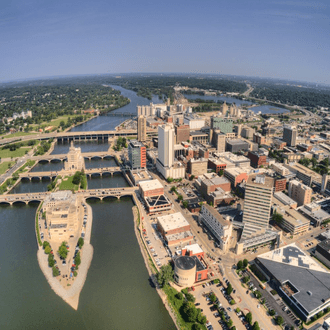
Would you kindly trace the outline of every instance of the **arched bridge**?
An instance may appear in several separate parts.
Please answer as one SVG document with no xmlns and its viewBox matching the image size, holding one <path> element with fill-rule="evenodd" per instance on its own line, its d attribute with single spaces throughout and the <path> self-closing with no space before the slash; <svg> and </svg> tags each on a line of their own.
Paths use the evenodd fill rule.
<svg viewBox="0 0 330 330">
<path fill-rule="evenodd" d="M 86 199 L 97 199 L 102 200 L 107 197 L 111 197 L 119 199 L 126 196 L 130 197 L 134 195 L 137 187 L 124 187 L 122 188 L 115 188 L 95 189 L 91 189 L 83 191 L 79 191 L 76 193 L 82 195 Z M 11 194 L 0 195 L 0 204 L 6 204 L 11 205 L 21 203 L 28 204 L 32 202 L 42 202 L 50 192 L 40 192 L 36 193 Z"/>
<path fill-rule="evenodd" d="M 19 176 L 22 179 L 30 180 L 35 179 L 44 180 L 42 179 L 50 180 L 55 179 L 57 175 L 61 175 L 62 177 L 67 176 L 75 174 L 74 173 L 63 170 L 59 170 L 61 171 L 52 171 L 46 172 L 48 171 L 40 172 L 32 172 L 20 173 Z M 117 166 L 113 166 L 115 167 L 100 168 L 96 168 L 86 169 L 85 172 L 86 176 L 93 177 L 91 176 L 96 176 L 111 175 L 111 176 L 115 173 L 121 173 L 121 168 Z"/>
</svg>

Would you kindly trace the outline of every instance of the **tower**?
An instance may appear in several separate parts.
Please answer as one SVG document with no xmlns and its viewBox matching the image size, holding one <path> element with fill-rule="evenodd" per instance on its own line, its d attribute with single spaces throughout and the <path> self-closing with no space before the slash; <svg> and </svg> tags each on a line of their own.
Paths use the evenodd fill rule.
<svg viewBox="0 0 330 330">
<path fill-rule="evenodd" d="M 242 235 L 242 240 L 246 239 L 263 234 L 268 227 L 270 216 L 271 204 L 274 186 L 274 181 L 272 178 L 261 175 L 251 175 L 246 184 L 245 197 L 244 204 L 243 219 L 244 227 Z"/>
<path fill-rule="evenodd" d="M 142 142 L 146 141 L 146 118 L 142 115 L 141 114 L 138 118 L 138 125 L 137 130 L 138 128 L 138 133 L 137 135 L 138 139 L 136 139 L 140 142 Z"/>
<path fill-rule="evenodd" d="M 295 147 L 297 143 L 297 130 L 295 126 L 284 125 L 283 130 L 283 141 L 285 141 L 289 147 L 290 146 Z"/>
<path fill-rule="evenodd" d="M 158 126 L 158 158 L 161 163 L 164 167 L 172 167 L 172 166 L 174 162 L 174 146 L 175 138 L 174 129 L 172 125 L 162 125 Z"/>
<path fill-rule="evenodd" d="M 69 171 L 73 172 L 80 171 L 84 169 L 85 169 L 85 164 L 84 159 L 81 153 L 81 148 L 75 148 L 73 142 L 74 141 L 71 141 L 71 145 L 69 151 L 67 155 L 67 160 L 64 164 L 64 167 L 65 171 Z"/>
</svg>

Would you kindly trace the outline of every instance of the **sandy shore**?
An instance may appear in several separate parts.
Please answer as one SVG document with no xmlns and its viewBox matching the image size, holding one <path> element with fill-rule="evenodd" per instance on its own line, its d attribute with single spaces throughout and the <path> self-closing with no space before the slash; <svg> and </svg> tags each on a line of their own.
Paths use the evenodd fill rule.
<svg viewBox="0 0 330 330">
<path fill-rule="evenodd" d="M 91 207 L 87 203 L 88 213 L 88 220 L 86 228 L 85 241 L 84 245 L 81 251 L 81 263 L 78 272 L 78 276 L 74 280 L 70 287 L 64 288 L 60 281 L 66 281 L 66 279 L 60 279 L 53 277 L 52 273 L 52 269 L 48 265 L 48 255 L 44 253 L 44 249 L 40 248 L 37 253 L 37 257 L 39 265 L 48 282 L 55 293 L 58 295 L 73 308 L 76 310 L 78 309 L 79 299 L 80 293 L 83 287 L 86 280 L 89 267 L 90 267 L 93 256 L 93 248 L 90 242 L 91 233 L 92 225 L 92 211 Z"/>
</svg>

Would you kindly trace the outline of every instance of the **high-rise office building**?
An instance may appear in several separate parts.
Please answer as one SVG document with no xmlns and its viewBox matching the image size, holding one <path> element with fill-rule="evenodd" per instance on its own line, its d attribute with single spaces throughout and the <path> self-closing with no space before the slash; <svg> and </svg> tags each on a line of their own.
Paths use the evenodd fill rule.
<svg viewBox="0 0 330 330">
<path fill-rule="evenodd" d="M 161 163 L 164 167 L 172 167 L 172 166 L 174 162 L 174 148 L 175 138 L 174 129 L 172 125 L 162 125 L 158 126 L 158 158 Z"/>
<path fill-rule="evenodd" d="M 133 169 L 138 169 L 145 168 L 146 166 L 146 148 L 142 143 L 135 140 L 131 140 L 128 146 L 128 155 L 132 170 Z"/>
<path fill-rule="evenodd" d="M 292 146 L 292 147 L 296 146 L 297 142 L 297 129 L 295 126 L 285 125 L 284 124 L 283 131 L 283 141 L 285 141 L 286 142 L 288 146 Z"/>
<path fill-rule="evenodd" d="M 242 235 L 242 240 L 246 239 L 263 234 L 268 227 L 270 216 L 271 204 L 274 186 L 274 180 L 271 178 L 264 175 L 251 175 L 248 179 L 246 184 L 244 205 L 243 218 L 244 227 Z"/>
<path fill-rule="evenodd" d="M 146 118 L 142 115 L 141 114 L 138 118 L 138 140 L 139 142 L 143 142 L 146 141 Z"/>
</svg>

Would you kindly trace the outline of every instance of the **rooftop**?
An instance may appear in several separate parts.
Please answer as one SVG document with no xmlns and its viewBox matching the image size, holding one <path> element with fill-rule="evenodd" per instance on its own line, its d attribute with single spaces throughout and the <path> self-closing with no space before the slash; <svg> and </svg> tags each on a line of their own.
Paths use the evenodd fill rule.
<svg viewBox="0 0 330 330">
<path fill-rule="evenodd" d="M 153 180 L 143 181 L 139 183 L 140 186 L 143 191 L 147 191 L 156 189 L 160 189 L 164 187 L 163 186 L 160 181 L 159 181 L 156 179 Z"/>
<path fill-rule="evenodd" d="M 182 248 L 188 250 L 186 251 L 191 251 L 194 255 L 196 254 L 203 253 L 203 251 L 199 244 L 195 243 L 197 244 L 194 244 L 188 245 Z"/>
<path fill-rule="evenodd" d="M 188 222 L 183 216 L 180 212 L 176 212 L 178 213 L 175 213 L 158 217 L 158 221 L 164 230 L 165 232 L 176 229 L 181 228 L 186 226 L 190 226 Z"/>
<path fill-rule="evenodd" d="M 330 239 L 327 239 L 323 241 L 318 244 L 319 248 L 320 246 L 321 248 L 329 253 L 330 253 Z"/>
<path fill-rule="evenodd" d="M 274 179 L 265 175 L 252 174 L 254 175 L 250 175 L 247 181 L 247 184 L 250 184 L 259 186 L 263 186 L 269 188 L 273 188 L 274 186 Z"/>
<path fill-rule="evenodd" d="M 230 226 L 231 222 L 229 220 L 225 220 L 221 214 L 214 208 L 210 206 L 207 204 L 203 204 L 202 209 L 202 210 L 205 209 L 219 222 L 222 226 Z"/>
<path fill-rule="evenodd" d="M 291 295 L 309 312 L 311 312 L 317 308 L 330 298 L 330 273 L 321 267 L 318 263 L 308 256 L 293 243 L 283 247 L 258 256 L 258 259 L 281 284 L 290 283 L 297 291 Z"/>
<path fill-rule="evenodd" d="M 188 270 L 192 269 L 196 266 L 196 262 L 194 258 L 193 257 L 185 256 L 178 256 L 180 257 L 176 258 L 174 262 L 176 267 L 183 270 Z"/>
</svg>

